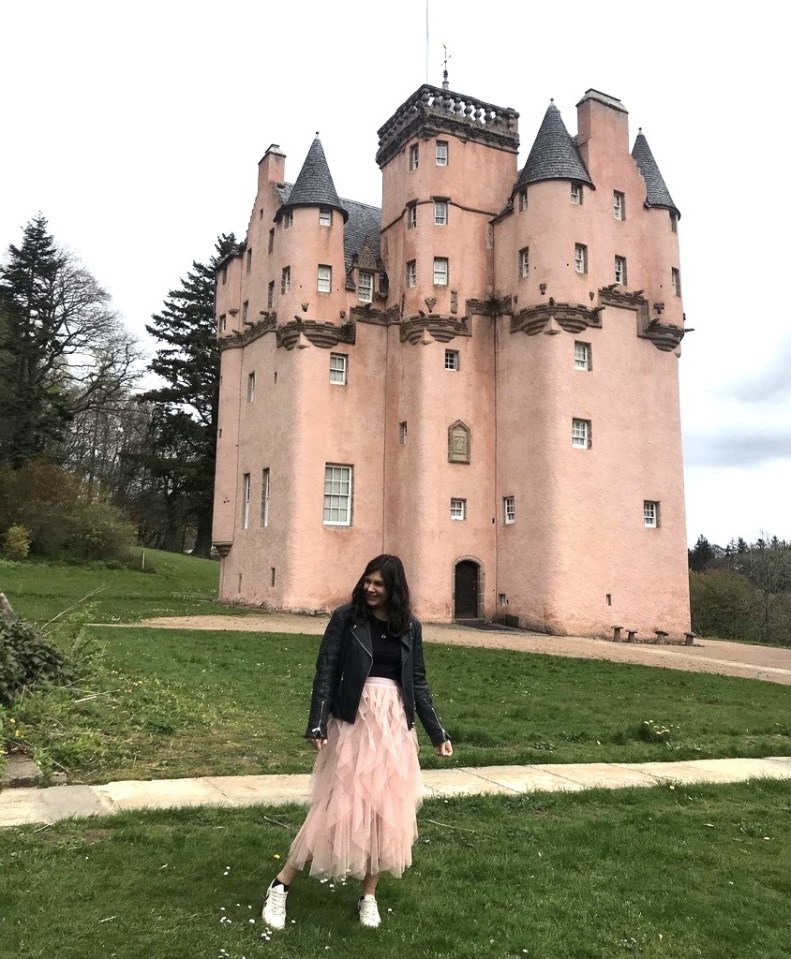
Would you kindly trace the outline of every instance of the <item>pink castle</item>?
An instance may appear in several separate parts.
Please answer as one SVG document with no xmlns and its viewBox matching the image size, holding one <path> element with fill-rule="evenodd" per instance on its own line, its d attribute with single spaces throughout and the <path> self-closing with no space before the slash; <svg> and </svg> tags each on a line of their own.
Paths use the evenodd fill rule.
<svg viewBox="0 0 791 959">
<path fill-rule="evenodd" d="M 676 208 L 642 132 L 629 150 L 627 112 L 619 100 L 590 89 L 577 105 L 577 137 L 570 136 L 554 103 L 549 106 L 522 171 L 517 170 L 518 113 L 449 90 L 424 84 L 379 129 L 382 209 L 338 197 L 319 138 L 314 141 L 295 183 L 285 183 L 285 155 L 273 144 L 259 163 L 258 188 L 245 242 L 218 270 L 216 303 L 222 370 L 213 540 L 222 557 L 221 598 L 287 610 L 326 610 L 346 600 L 355 579 L 371 555 L 397 552 L 405 561 L 417 615 L 434 622 L 486 618 L 560 634 L 612 635 L 614 628 L 678 636 L 690 629 L 677 361 L 684 332 Z"/>
</svg>

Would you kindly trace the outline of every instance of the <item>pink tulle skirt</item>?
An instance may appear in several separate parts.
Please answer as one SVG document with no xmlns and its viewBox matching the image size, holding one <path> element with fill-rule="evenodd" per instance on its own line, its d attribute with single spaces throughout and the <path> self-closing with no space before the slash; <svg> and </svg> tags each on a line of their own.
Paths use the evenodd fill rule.
<svg viewBox="0 0 791 959">
<path fill-rule="evenodd" d="M 363 877 L 368 873 L 388 872 L 399 878 L 412 861 L 412 847 L 417 837 L 416 813 L 423 799 L 416 732 L 407 728 L 400 686 L 392 680 L 373 678 L 366 681 L 355 723 L 330 718 L 327 728 L 327 745 L 317 755 L 313 772 L 311 805 L 305 821 L 290 848 L 288 861 L 300 870 L 310 863 L 310 875 L 325 878 Z"/>
</svg>

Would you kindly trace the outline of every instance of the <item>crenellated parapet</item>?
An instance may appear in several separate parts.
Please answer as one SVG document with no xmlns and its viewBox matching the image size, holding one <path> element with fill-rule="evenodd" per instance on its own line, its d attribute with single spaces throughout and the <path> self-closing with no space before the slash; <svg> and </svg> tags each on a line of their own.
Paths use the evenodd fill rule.
<svg viewBox="0 0 791 959">
<path fill-rule="evenodd" d="M 419 135 L 432 136 L 441 132 L 464 139 L 472 139 L 516 154 L 519 146 L 518 125 L 519 112 L 507 107 L 500 107 L 472 97 L 424 84 L 398 108 L 388 121 L 378 130 L 379 148 L 376 158 L 380 168 L 402 149 L 407 141 Z"/>
<path fill-rule="evenodd" d="M 415 344 L 422 341 L 429 335 L 436 341 L 445 343 L 449 342 L 457 336 L 471 336 L 472 332 L 469 317 L 456 317 L 438 314 L 430 314 L 423 316 L 416 316 L 403 320 L 400 326 L 400 341 Z"/>
<path fill-rule="evenodd" d="M 512 315 L 511 322 L 511 333 L 523 332 L 530 336 L 538 335 L 549 325 L 554 327 L 557 333 L 559 328 L 567 332 L 577 334 L 588 328 L 602 328 L 601 307 L 590 308 L 576 303 L 556 303 L 554 304 L 543 304 L 522 310 Z"/>
<path fill-rule="evenodd" d="M 314 346 L 326 349 L 332 348 L 341 343 L 353 345 L 356 341 L 356 324 L 350 321 L 340 325 L 329 322 L 315 320 L 295 319 L 276 328 L 277 346 L 290 350 L 308 343 Z"/>
</svg>

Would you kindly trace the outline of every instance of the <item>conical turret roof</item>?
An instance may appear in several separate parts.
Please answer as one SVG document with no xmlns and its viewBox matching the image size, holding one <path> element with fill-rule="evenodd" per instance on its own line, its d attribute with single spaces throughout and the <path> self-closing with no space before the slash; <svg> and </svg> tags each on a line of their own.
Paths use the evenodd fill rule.
<svg viewBox="0 0 791 959">
<path fill-rule="evenodd" d="M 279 220 L 284 212 L 288 209 L 300 206 L 312 206 L 332 208 L 342 213 L 345 222 L 349 217 L 338 196 L 320 140 L 316 136 L 310 148 L 302 168 L 286 201 L 277 213 L 275 219 Z"/>
<path fill-rule="evenodd" d="M 676 206 L 669 192 L 644 135 L 641 130 L 637 135 L 632 151 L 632 155 L 645 182 L 647 194 L 645 206 L 664 208 L 674 213 L 680 218 L 680 212 Z"/>
<path fill-rule="evenodd" d="M 547 110 L 527 160 L 517 182 L 515 190 L 538 181 L 559 179 L 582 182 L 594 187 L 576 146 L 563 123 L 559 109 L 552 102 Z"/>
</svg>

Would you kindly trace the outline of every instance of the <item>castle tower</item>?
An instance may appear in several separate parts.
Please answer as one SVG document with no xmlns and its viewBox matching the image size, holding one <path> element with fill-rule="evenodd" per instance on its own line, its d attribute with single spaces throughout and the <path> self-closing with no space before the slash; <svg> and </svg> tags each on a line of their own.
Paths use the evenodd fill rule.
<svg viewBox="0 0 791 959">
<path fill-rule="evenodd" d="M 689 628 L 677 362 L 684 324 L 677 236 L 679 214 L 642 132 L 629 151 L 628 113 L 619 100 L 590 89 L 577 106 L 577 137 L 571 137 L 554 103 L 547 110 L 523 169 L 517 171 L 518 113 L 447 89 L 423 85 L 379 129 L 378 161 L 383 183 L 382 210 L 339 197 L 318 137 L 292 186 L 285 182 L 285 155 L 273 144 L 260 162 L 258 191 L 245 242 L 218 270 L 217 311 L 222 367 L 214 539 L 223 557 L 221 596 L 286 609 L 328 609 L 347 598 L 352 578 L 376 552 L 399 552 L 408 566 L 417 615 L 438 621 L 504 616 L 514 623 L 560 633 L 611 634 L 613 627 L 680 634 Z"/>
</svg>

